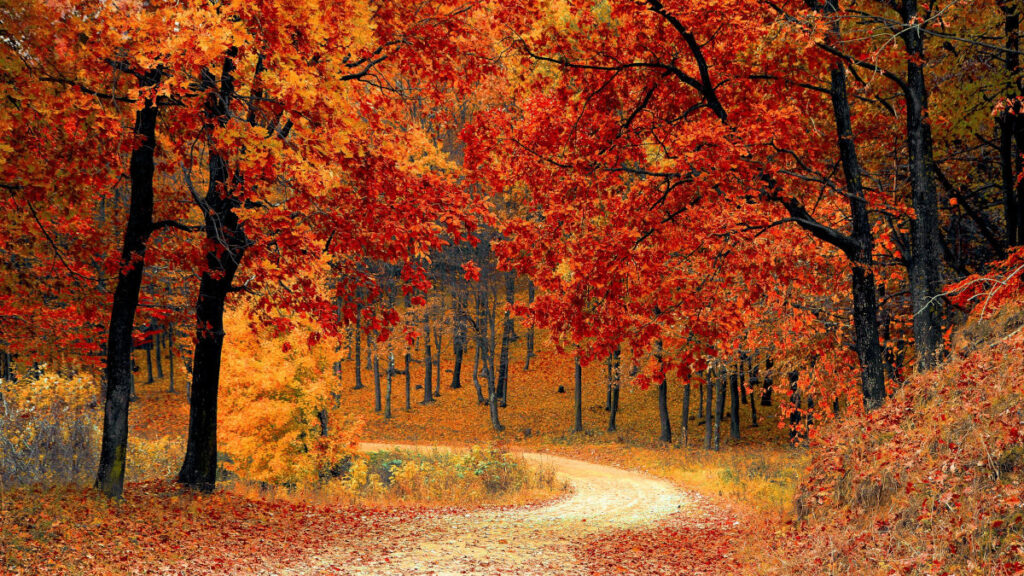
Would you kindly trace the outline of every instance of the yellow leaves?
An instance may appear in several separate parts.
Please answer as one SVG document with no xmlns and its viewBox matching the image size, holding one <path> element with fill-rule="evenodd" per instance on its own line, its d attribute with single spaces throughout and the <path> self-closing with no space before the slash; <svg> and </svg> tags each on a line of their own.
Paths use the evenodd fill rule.
<svg viewBox="0 0 1024 576">
<path fill-rule="evenodd" d="M 326 436 L 322 433 L 320 416 L 334 408 L 339 384 L 333 373 L 333 365 L 341 356 L 332 343 L 321 340 L 310 346 L 310 334 L 315 328 L 310 321 L 291 317 L 294 327 L 286 336 L 274 337 L 268 329 L 257 326 L 255 332 L 250 328 L 246 310 L 231 311 L 226 317 L 227 331 L 233 336 L 225 345 L 219 418 L 219 440 L 228 458 L 225 467 L 246 480 L 279 484 L 299 484 L 316 480 L 320 471 L 340 461 L 352 448 L 351 433 L 332 421 Z"/>
</svg>

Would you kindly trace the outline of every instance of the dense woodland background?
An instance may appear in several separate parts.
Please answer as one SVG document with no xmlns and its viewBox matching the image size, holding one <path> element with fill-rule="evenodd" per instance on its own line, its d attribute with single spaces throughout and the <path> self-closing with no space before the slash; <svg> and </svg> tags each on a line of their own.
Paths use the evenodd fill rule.
<svg viewBox="0 0 1024 576">
<path fill-rule="evenodd" d="M 1 560 L 31 563 L 45 548 L 27 509 L 85 483 L 106 496 L 131 501 L 124 482 L 167 478 L 204 493 L 225 482 L 240 490 L 345 494 L 349 504 L 373 484 L 351 474 L 357 440 L 531 446 L 654 471 L 738 506 L 751 520 L 729 542 L 770 541 L 739 553 L 750 572 L 803 573 L 1019 574 L 1023 571 L 1021 271 L 1024 267 L 1024 86 L 1021 44 L 1023 5 L 1016 0 L 487 1 L 124 2 L 0 0 L 0 493 L 11 492 L 0 536 L 16 545 Z M 136 501 L 133 522 L 162 505 Z M 515 476 L 532 490 L 551 484 Z"/>
</svg>

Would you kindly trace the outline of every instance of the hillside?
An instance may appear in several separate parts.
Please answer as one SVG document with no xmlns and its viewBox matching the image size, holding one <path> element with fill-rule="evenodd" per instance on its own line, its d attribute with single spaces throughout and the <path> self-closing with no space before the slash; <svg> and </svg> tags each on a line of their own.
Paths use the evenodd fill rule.
<svg viewBox="0 0 1024 576">
<path fill-rule="evenodd" d="M 884 408 L 864 417 L 841 421 L 825 429 L 815 443 L 808 474 L 799 487 L 795 503 L 796 527 L 782 543 L 787 553 L 772 556 L 783 561 L 767 571 L 774 574 L 969 574 L 1012 575 L 1024 572 L 1024 477 L 1024 445 L 1021 433 L 1024 423 L 1024 310 L 1011 304 L 990 320 L 974 321 L 954 336 L 952 356 L 937 370 L 913 376 Z"/>
</svg>

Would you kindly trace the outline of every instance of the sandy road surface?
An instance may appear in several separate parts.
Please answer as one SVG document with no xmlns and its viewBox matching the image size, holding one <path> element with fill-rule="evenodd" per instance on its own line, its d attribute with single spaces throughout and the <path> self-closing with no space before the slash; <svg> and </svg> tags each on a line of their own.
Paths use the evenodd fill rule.
<svg viewBox="0 0 1024 576">
<path fill-rule="evenodd" d="M 348 562 L 340 563 L 329 554 L 311 560 L 309 565 L 282 574 L 420 575 L 574 575 L 583 573 L 571 551 L 572 541 L 589 534 L 613 529 L 645 526 L 665 518 L 690 504 L 688 496 L 665 481 L 612 467 L 544 454 L 520 453 L 529 461 L 548 466 L 572 485 L 574 492 L 567 497 L 547 505 L 517 509 L 440 515 L 409 529 L 392 547 L 384 546 L 381 552 L 355 566 Z M 393 448 L 432 450 L 443 448 L 372 444 L 363 444 L 362 450 Z"/>
</svg>

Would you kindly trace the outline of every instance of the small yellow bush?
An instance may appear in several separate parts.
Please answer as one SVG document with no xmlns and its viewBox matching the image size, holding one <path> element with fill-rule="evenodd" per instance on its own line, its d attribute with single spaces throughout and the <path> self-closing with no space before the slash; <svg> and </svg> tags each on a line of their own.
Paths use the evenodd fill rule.
<svg viewBox="0 0 1024 576">
<path fill-rule="evenodd" d="M 296 317 L 294 329 L 277 338 L 266 328 L 250 326 L 244 310 L 234 310 L 226 316 L 227 330 L 232 336 L 226 343 L 223 356 L 221 397 L 219 403 L 219 443 L 224 456 L 225 468 L 246 481 L 275 485 L 297 486 L 316 483 L 329 473 L 330 468 L 355 450 L 357 427 L 342 427 L 332 421 L 331 412 L 337 401 L 338 383 L 332 366 L 339 356 L 331 343 L 315 341 L 313 326 Z M 325 435 L 321 419 L 326 414 L 328 423 Z"/>
<path fill-rule="evenodd" d="M 46 485 L 88 482 L 95 473 L 100 435 L 101 414 L 96 402 L 98 387 L 91 377 L 82 374 L 66 377 L 43 370 L 35 377 L 26 377 L 16 381 L 0 380 L 0 485 L 42 484 Z"/>
</svg>

